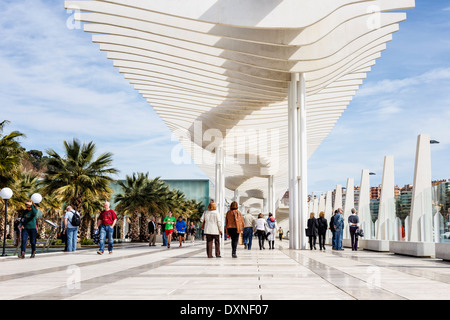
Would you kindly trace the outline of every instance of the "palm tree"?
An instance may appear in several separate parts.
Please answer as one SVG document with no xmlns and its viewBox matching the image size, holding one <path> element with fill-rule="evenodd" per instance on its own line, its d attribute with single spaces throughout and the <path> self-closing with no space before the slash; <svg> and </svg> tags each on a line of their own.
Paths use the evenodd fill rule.
<svg viewBox="0 0 450 320">
<path fill-rule="evenodd" d="M 139 241 L 139 213 L 146 211 L 147 202 L 145 188 L 147 187 L 149 179 L 148 177 L 148 173 L 133 173 L 132 177 L 127 175 L 125 181 L 119 181 L 119 184 L 122 189 L 122 193 L 115 195 L 115 201 L 117 204 L 116 208 L 118 212 L 121 212 L 124 217 L 127 213 L 131 215 L 131 240 L 135 241 Z"/>
<path fill-rule="evenodd" d="M 17 139 L 21 137 L 25 137 L 25 135 L 18 131 L 14 131 L 6 135 L 3 135 L 4 128 L 6 124 L 9 124 L 9 121 L 5 120 L 2 122 L 0 122 L 0 189 L 8 184 L 12 182 L 12 177 L 11 173 L 16 169 L 20 162 L 20 157 L 23 151 L 21 146 Z"/>
<path fill-rule="evenodd" d="M 72 143 L 64 141 L 65 154 L 62 158 L 58 153 L 51 149 L 46 151 L 50 158 L 48 162 L 48 168 L 43 182 L 44 188 L 44 192 L 48 194 L 55 194 L 62 202 L 72 205 L 74 209 L 83 214 L 83 206 L 85 201 L 95 199 L 108 197 L 112 192 L 109 186 L 110 182 L 115 181 L 111 177 L 112 174 L 117 174 L 118 170 L 112 167 L 112 153 L 103 153 L 94 160 L 96 148 L 94 142 L 85 143 L 81 144 L 78 139 L 73 139 Z M 91 217 L 87 214 L 83 219 L 81 229 L 82 234 L 85 234 Z"/>
</svg>

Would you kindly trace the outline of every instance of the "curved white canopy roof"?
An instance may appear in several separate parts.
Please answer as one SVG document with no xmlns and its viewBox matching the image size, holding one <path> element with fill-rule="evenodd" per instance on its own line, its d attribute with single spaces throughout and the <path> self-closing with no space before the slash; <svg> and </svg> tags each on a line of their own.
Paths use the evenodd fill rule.
<svg viewBox="0 0 450 320">
<path fill-rule="evenodd" d="M 414 7 L 414 0 L 248 0 L 126 0 L 66 1 L 65 8 L 79 10 L 75 19 L 85 22 L 83 30 L 94 33 L 93 42 L 97 43 L 135 88 L 150 104 L 174 133 L 199 167 L 214 181 L 215 161 L 214 149 L 220 138 L 226 155 L 226 189 L 238 190 L 243 199 L 267 197 L 268 176 L 273 174 L 278 198 L 283 195 L 288 186 L 288 132 L 287 89 L 292 73 L 304 73 L 306 77 L 308 156 L 312 155 L 347 107 L 367 74 L 398 28 L 398 23 L 406 19 L 406 13 L 388 12 Z"/>
</svg>

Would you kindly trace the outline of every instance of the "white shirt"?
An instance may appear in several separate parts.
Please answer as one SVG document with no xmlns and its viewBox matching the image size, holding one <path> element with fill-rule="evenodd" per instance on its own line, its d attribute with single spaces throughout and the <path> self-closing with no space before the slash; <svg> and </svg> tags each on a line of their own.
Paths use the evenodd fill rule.
<svg viewBox="0 0 450 320">
<path fill-rule="evenodd" d="M 267 223 L 266 220 L 263 218 L 258 218 L 256 221 L 256 229 L 259 230 L 264 230 L 265 232 Z"/>
</svg>

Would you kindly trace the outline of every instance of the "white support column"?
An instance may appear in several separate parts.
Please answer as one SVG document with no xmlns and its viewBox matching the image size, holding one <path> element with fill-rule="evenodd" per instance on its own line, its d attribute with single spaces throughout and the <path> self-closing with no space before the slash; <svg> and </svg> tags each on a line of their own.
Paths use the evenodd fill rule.
<svg viewBox="0 0 450 320">
<path fill-rule="evenodd" d="M 432 213 L 431 184 L 431 165 L 430 142 L 430 136 L 426 134 L 418 135 L 417 144 L 415 166 L 411 205 L 409 233 L 409 241 L 433 242 L 432 229 L 433 222 Z"/>
<path fill-rule="evenodd" d="M 329 223 L 332 216 L 333 209 L 332 204 L 332 191 L 327 191 L 325 201 L 325 218 L 326 218 Z"/>
<path fill-rule="evenodd" d="M 293 237 L 290 241 L 290 247 L 294 249 L 304 249 L 306 242 L 305 228 L 308 210 L 307 201 L 307 162 L 306 115 L 306 90 L 304 74 L 291 74 L 291 81 L 289 85 L 288 104 L 289 111 L 288 115 L 289 127 L 289 195 L 290 203 L 289 207 L 290 215 L 290 233 Z"/>
<path fill-rule="evenodd" d="M 380 200 L 377 224 L 377 229 L 376 240 L 395 240 L 395 235 L 394 231 L 396 220 L 395 210 L 394 173 L 394 156 L 385 156 L 384 163 Z"/>
<path fill-rule="evenodd" d="M 289 83 L 288 102 L 288 129 L 289 135 L 288 140 L 289 148 L 289 209 L 290 249 L 299 249 L 299 219 L 300 221 L 299 212 L 299 196 L 298 192 L 299 186 L 298 179 L 299 175 L 298 168 L 298 148 L 299 144 L 298 139 L 298 129 L 297 116 L 298 112 L 297 107 L 297 83 L 296 74 L 291 74 L 291 82 Z"/>
<path fill-rule="evenodd" d="M 354 208 L 354 179 L 352 178 L 348 178 L 347 180 L 346 193 L 344 209 L 344 217 L 346 224 L 345 223 L 346 226 L 344 230 L 344 238 L 349 240 L 350 236 L 349 229 L 347 221 L 348 221 L 348 218 L 351 214 L 351 209 Z"/>
<path fill-rule="evenodd" d="M 360 189 L 359 202 L 358 208 L 361 225 L 364 231 L 366 239 L 372 239 L 372 222 L 370 208 L 370 189 L 369 174 L 369 170 L 363 168 L 362 172 Z"/>
<path fill-rule="evenodd" d="M 337 185 L 336 188 L 334 203 L 333 212 L 340 208 L 342 208 L 342 187 L 341 185 Z"/>
<path fill-rule="evenodd" d="M 324 194 L 321 194 L 319 198 L 319 202 L 318 211 L 319 215 L 322 210 L 325 214 L 325 198 Z"/>
<path fill-rule="evenodd" d="M 299 144 L 299 172 L 300 176 L 299 187 L 299 210 L 300 222 L 299 227 L 300 238 L 299 249 L 306 249 L 306 236 L 305 229 L 307 225 L 308 214 L 307 213 L 307 202 L 308 194 L 307 185 L 308 187 L 307 178 L 307 165 L 308 155 L 307 146 L 306 105 L 306 82 L 304 73 L 300 73 L 299 78 L 297 94 L 298 108 L 298 124 L 299 136 L 298 140 Z"/>
<path fill-rule="evenodd" d="M 215 200 L 217 208 L 223 227 L 222 233 L 224 234 L 224 220 L 225 222 L 224 216 L 225 212 L 224 208 L 225 204 L 225 190 L 224 167 L 224 155 L 222 147 L 216 147 L 216 157 L 215 180 Z M 224 237 L 222 235 L 220 239 L 221 251 L 223 255 L 223 247 Z"/>
<path fill-rule="evenodd" d="M 268 207 L 268 211 L 272 213 L 275 218 L 276 216 L 276 202 L 275 195 L 274 180 L 274 176 L 272 175 L 270 175 L 268 179 L 268 200 L 269 202 Z"/>
</svg>

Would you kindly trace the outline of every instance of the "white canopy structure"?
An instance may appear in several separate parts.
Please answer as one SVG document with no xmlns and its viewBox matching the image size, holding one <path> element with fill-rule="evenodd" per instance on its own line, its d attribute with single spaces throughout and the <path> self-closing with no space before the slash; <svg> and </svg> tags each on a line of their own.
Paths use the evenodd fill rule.
<svg viewBox="0 0 450 320">
<path fill-rule="evenodd" d="M 100 50 L 107 51 L 107 56 L 154 109 L 175 135 L 196 164 L 216 183 L 216 201 L 223 204 L 225 186 L 229 199 L 238 194 L 241 204 L 251 205 L 253 199 L 268 199 L 268 210 L 275 212 L 275 200 L 280 199 L 288 187 L 290 191 L 291 245 L 294 249 L 303 247 L 302 224 L 306 215 L 306 162 L 329 133 L 356 93 L 364 78 L 399 27 L 398 23 L 406 19 L 406 14 L 396 11 L 415 7 L 413 0 L 185 0 L 94 0 L 90 1 L 65 1 L 66 9 L 76 10 L 75 19 L 84 22 L 84 30 L 93 33 L 93 42 L 100 44 Z M 183 157 L 175 151 L 173 161 L 182 161 Z"/>
</svg>

